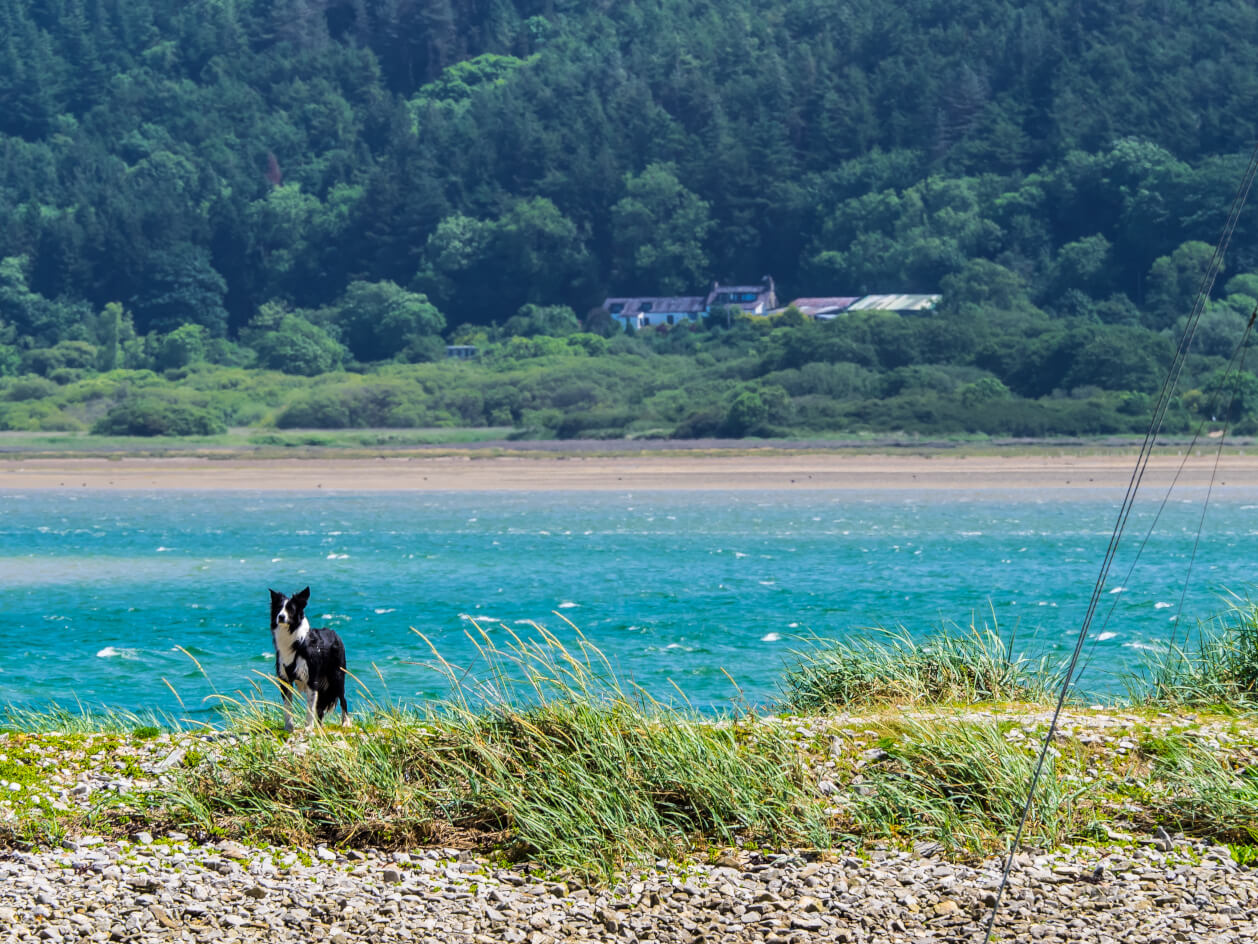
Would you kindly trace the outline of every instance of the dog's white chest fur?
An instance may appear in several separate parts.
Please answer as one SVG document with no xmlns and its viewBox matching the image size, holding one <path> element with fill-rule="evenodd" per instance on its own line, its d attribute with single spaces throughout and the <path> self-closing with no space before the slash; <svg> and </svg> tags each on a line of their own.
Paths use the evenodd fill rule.
<svg viewBox="0 0 1258 944">
<path fill-rule="evenodd" d="M 295 631 L 289 629 L 286 624 L 277 625 L 274 634 L 274 642 L 278 658 L 278 672 L 282 680 L 303 690 L 309 680 L 309 667 L 305 658 L 297 655 L 296 644 L 304 640 L 310 629 L 309 621 L 304 619 Z"/>
</svg>

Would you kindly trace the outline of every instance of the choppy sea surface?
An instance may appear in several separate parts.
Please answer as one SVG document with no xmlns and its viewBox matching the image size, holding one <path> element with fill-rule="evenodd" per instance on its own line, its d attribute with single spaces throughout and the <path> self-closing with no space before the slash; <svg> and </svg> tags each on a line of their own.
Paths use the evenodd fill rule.
<svg viewBox="0 0 1258 944">
<path fill-rule="evenodd" d="M 425 635 L 468 688 L 489 677 L 473 639 L 500 647 L 539 637 L 541 626 L 569 645 L 580 632 L 603 653 L 625 687 L 635 684 L 662 701 L 712 708 L 775 703 L 787 667 L 814 637 L 845 638 L 879 625 L 923 635 L 945 626 L 992 625 L 1019 649 L 1063 659 L 1073 646 L 1116 521 L 1122 493 L 1068 490 L 559 493 L 127 492 L 62 489 L 0 492 L 0 705 L 30 708 L 90 706 L 206 719 L 226 697 L 273 697 L 268 587 L 290 592 L 311 585 L 310 618 L 343 634 L 349 654 L 351 711 L 369 699 L 414 705 L 450 693 Z M 1216 489 L 1203 518 L 1204 490 L 1186 489 L 1137 501 L 1093 622 L 1080 689 L 1116 695 L 1149 655 L 1223 609 L 1230 594 L 1247 595 L 1254 577 L 1258 490 Z"/>
</svg>

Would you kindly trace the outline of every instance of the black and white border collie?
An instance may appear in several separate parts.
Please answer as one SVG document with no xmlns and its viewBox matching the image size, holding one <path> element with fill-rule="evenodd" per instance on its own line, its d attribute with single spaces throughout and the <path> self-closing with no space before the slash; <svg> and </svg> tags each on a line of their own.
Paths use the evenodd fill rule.
<svg viewBox="0 0 1258 944">
<path fill-rule="evenodd" d="M 290 598 L 271 589 L 271 630 L 276 656 L 276 671 L 282 692 L 286 731 L 294 730 L 290 703 L 294 690 L 303 694 L 306 702 L 306 725 L 312 727 L 316 720 L 322 723 L 323 716 L 339 700 L 342 713 L 341 724 L 348 722 L 348 710 L 345 696 L 346 656 L 342 640 L 334 630 L 325 628 L 312 628 L 304 615 L 311 589 L 307 587 Z"/>
</svg>

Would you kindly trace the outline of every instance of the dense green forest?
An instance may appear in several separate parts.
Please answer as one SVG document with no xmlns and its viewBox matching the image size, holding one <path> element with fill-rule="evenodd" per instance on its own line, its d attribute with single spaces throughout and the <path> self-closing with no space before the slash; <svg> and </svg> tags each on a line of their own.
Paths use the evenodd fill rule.
<svg viewBox="0 0 1258 944">
<path fill-rule="evenodd" d="M 203 433 L 228 426 L 507 426 L 526 436 L 743 435 L 884 430 L 1035 435 L 1143 431 L 1150 397 L 1158 390 L 1258 135 L 1258 8 L 1245 0 L 617 0 L 0 0 L 0 428 Z M 781 297 L 941 292 L 942 304 L 929 314 L 862 313 L 837 320 L 712 318 L 691 328 L 623 334 L 598 306 L 607 294 L 703 294 L 713 280 L 749 282 L 773 275 Z M 1258 429 L 1258 378 L 1247 372 L 1215 391 L 1258 298 L 1258 222 L 1242 215 L 1167 420 L 1173 430 L 1225 416 Z M 476 344 L 476 363 L 446 363 L 446 343 Z"/>
</svg>

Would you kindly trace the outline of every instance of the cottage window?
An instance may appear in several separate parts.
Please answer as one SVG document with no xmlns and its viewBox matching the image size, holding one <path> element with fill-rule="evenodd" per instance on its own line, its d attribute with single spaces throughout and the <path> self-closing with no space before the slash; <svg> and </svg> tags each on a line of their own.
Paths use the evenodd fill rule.
<svg viewBox="0 0 1258 944">
<path fill-rule="evenodd" d="M 609 312 L 614 315 L 622 313 L 624 309 L 624 303 L 617 302 L 610 305 L 609 308 Z"/>
<path fill-rule="evenodd" d="M 647 301 L 640 303 L 640 311 L 645 313 L 653 311 L 653 302 Z"/>
</svg>

